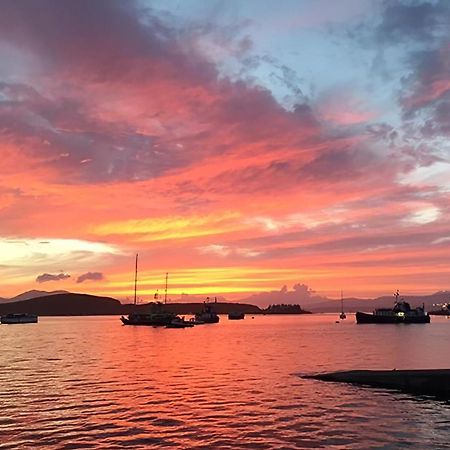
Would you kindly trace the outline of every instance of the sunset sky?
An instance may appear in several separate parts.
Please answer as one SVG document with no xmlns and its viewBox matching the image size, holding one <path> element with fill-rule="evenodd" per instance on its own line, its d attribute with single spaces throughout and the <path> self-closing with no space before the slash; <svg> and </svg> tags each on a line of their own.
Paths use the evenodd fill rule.
<svg viewBox="0 0 450 450">
<path fill-rule="evenodd" d="M 139 296 L 146 301 L 163 288 L 166 271 L 172 298 L 182 295 L 220 295 L 237 300 L 254 293 L 305 284 L 322 296 L 339 297 L 342 288 L 346 296 L 391 295 L 396 288 L 405 294 L 423 294 L 450 288 L 450 1 L 307 0 L 147 1 L 1 0 L 0 9 L 0 297 L 12 296 L 29 289 L 64 290 L 108 295 L 120 298 L 132 297 L 135 253 L 139 253 Z"/>
</svg>

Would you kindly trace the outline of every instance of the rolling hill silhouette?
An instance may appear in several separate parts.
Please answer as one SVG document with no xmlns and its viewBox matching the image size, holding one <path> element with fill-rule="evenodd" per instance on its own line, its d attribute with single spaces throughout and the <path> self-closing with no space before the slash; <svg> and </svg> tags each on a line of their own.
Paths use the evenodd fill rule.
<svg viewBox="0 0 450 450">
<path fill-rule="evenodd" d="M 146 312 L 148 304 L 121 304 L 120 301 L 110 297 L 95 296 L 86 294 L 68 293 L 57 294 L 53 293 L 50 295 L 46 295 L 24 300 L 6 302 L 0 304 L 0 314 L 17 313 L 32 313 L 41 316 L 75 316 L 98 315 L 117 315 L 128 314 L 132 312 Z M 249 314 L 259 314 L 263 312 L 258 306 L 246 304 L 236 303 L 219 302 L 214 304 L 214 310 L 219 314 L 227 314 L 230 312 L 243 312 Z M 167 303 L 164 308 L 177 314 L 193 314 L 201 311 L 203 303 Z"/>
<path fill-rule="evenodd" d="M 0 304 L 0 314 L 17 313 L 30 313 L 42 316 L 57 316 L 80 315 L 110 315 L 115 314 L 119 315 L 123 313 L 123 306 L 118 300 L 107 297 L 101 297 L 84 294 L 64 293 L 62 294 L 54 294 L 18 301 Z"/>
</svg>

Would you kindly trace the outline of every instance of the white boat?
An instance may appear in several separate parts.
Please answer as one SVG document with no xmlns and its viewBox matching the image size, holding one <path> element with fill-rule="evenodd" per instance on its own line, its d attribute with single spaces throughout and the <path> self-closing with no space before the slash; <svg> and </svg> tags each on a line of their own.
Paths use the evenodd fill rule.
<svg viewBox="0 0 450 450">
<path fill-rule="evenodd" d="M 4 315 L 0 317 L 0 323 L 5 324 L 10 324 L 31 323 L 37 323 L 38 321 L 38 316 L 34 314 L 22 313 L 13 313 L 5 315 Z"/>
</svg>

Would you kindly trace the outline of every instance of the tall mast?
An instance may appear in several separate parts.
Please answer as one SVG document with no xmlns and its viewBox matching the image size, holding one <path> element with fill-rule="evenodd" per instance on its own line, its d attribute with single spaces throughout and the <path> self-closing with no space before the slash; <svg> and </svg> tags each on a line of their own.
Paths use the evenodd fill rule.
<svg viewBox="0 0 450 450">
<path fill-rule="evenodd" d="M 343 303 L 343 291 L 341 288 L 341 309 L 342 313 L 344 312 Z"/>
<path fill-rule="evenodd" d="M 138 262 L 138 254 L 136 254 L 135 265 L 135 270 L 134 295 L 134 305 L 138 304 L 137 303 L 137 280 Z"/>
<path fill-rule="evenodd" d="M 167 303 L 167 298 L 168 282 L 168 273 L 166 273 L 166 277 L 165 290 L 165 294 L 164 303 Z"/>
</svg>

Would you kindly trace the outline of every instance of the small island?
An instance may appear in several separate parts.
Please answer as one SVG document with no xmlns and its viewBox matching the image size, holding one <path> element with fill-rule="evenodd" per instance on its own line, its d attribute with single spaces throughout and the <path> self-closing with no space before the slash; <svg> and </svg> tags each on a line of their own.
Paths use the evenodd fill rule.
<svg viewBox="0 0 450 450">
<path fill-rule="evenodd" d="M 267 308 L 262 310 L 263 314 L 310 314 L 312 313 L 301 308 L 302 307 L 298 304 L 272 304 L 274 305 L 269 305 Z"/>
</svg>

